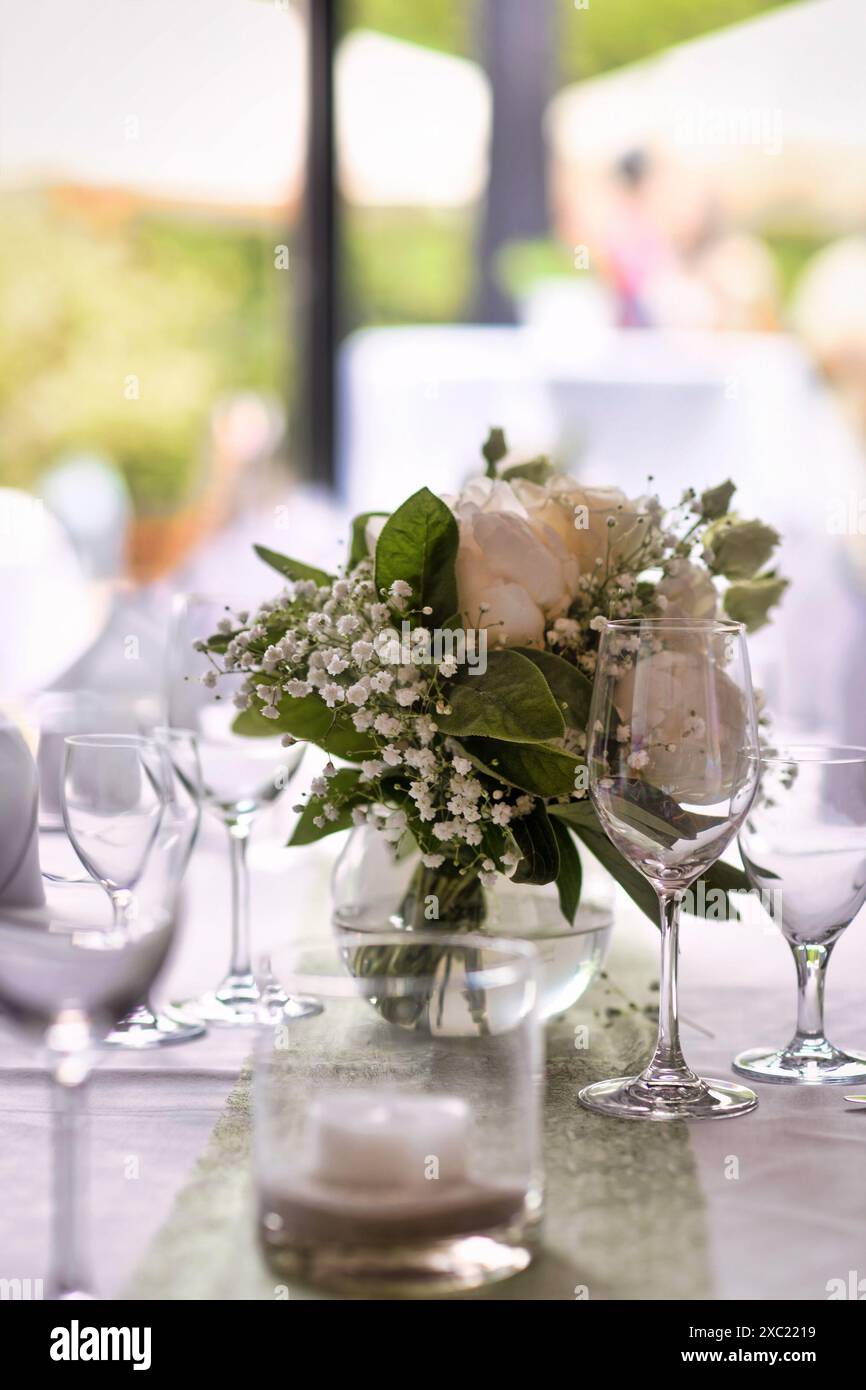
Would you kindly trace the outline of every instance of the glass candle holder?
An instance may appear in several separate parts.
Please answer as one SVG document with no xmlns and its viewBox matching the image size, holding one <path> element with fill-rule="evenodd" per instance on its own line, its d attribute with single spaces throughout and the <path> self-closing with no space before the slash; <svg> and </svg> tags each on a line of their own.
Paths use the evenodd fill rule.
<svg viewBox="0 0 866 1390">
<path fill-rule="evenodd" d="M 278 985 L 290 995 L 316 996 L 322 1012 L 291 1020 L 275 1007 L 259 1032 L 255 1069 L 255 1160 L 260 1240 L 268 1260 L 278 1275 L 348 1292 L 417 1297 L 473 1288 L 524 1270 L 532 1259 L 542 1207 L 539 1147 L 542 1055 L 535 948 L 525 943 L 478 936 L 431 933 L 343 933 L 338 943 L 299 944 L 278 951 L 268 962 Z"/>
</svg>

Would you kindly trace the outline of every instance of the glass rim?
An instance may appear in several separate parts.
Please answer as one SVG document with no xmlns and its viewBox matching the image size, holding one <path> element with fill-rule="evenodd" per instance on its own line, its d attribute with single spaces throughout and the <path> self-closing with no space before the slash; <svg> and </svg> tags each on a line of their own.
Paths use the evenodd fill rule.
<svg viewBox="0 0 866 1390">
<path fill-rule="evenodd" d="M 495 951 L 509 959 L 466 971 L 467 986 L 489 988 L 505 987 L 536 980 L 537 967 L 540 957 L 537 948 L 529 941 L 482 935 L 478 933 L 419 932 L 402 930 L 363 931 L 342 929 L 337 939 L 329 943 L 318 937 L 303 937 L 261 957 L 260 968 L 262 975 L 272 971 L 283 988 L 290 994 L 350 999 L 377 995 L 409 997 L 429 987 L 436 977 L 432 973 L 412 974 L 408 971 L 374 976 L 354 976 L 349 973 L 340 954 L 342 948 L 428 946 Z M 330 948 L 334 952 L 331 960 L 320 968 L 278 968 L 281 956 L 299 960 L 306 955 L 319 956 Z"/>
<path fill-rule="evenodd" d="M 199 736 L 196 731 L 186 726 L 175 726 L 167 724 L 159 724 L 153 726 L 153 734 L 154 738 L 188 738 L 197 742 Z M 146 740 L 151 736 L 143 735 Z"/>
<path fill-rule="evenodd" d="M 760 762 L 769 766 L 811 764 L 829 766 L 866 764 L 866 746 L 858 745 L 817 743 L 813 744 L 798 742 L 776 748 L 761 750 L 758 755 Z"/>
<path fill-rule="evenodd" d="M 116 747 L 120 746 L 143 747 L 155 747 L 154 739 L 146 735 L 117 732 L 109 732 L 99 733 L 93 733 L 64 735 L 64 745 L 92 747 Z"/>
<path fill-rule="evenodd" d="M 744 624 L 731 619 L 700 619 L 671 617 L 645 618 L 606 619 L 604 631 L 611 629 L 633 632 L 646 628 L 652 630 L 696 631 L 738 634 L 746 632 Z"/>
</svg>

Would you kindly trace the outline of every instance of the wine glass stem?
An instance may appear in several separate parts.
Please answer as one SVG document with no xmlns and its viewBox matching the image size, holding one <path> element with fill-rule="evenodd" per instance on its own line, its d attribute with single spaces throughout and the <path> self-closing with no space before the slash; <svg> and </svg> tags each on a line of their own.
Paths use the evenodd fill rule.
<svg viewBox="0 0 866 1390">
<path fill-rule="evenodd" d="M 692 1083 L 698 1080 L 686 1064 L 680 1047 L 678 1021 L 677 988 L 678 936 L 680 906 L 682 895 L 679 890 L 659 890 L 661 937 L 661 955 L 658 1034 L 656 1046 L 652 1059 L 642 1075 L 644 1080 L 662 1085 Z"/>
<path fill-rule="evenodd" d="M 127 924 L 133 901 L 133 894 L 128 890 L 114 890 L 110 892 L 114 923 L 115 928 L 124 928 Z"/>
<path fill-rule="evenodd" d="M 84 1249 L 84 1235 L 86 1223 L 86 1164 L 85 1102 L 87 1067 L 81 1058 L 73 1054 L 60 1057 L 53 1069 L 53 1187 L 54 1211 L 53 1273 L 50 1282 L 53 1299 L 63 1299 L 75 1295 L 88 1295 L 90 1281 Z"/>
<path fill-rule="evenodd" d="M 822 945 L 808 944 L 792 945 L 791 948 L 795 959 L 798 983 L 798 1000 L 796 1041 L 812 1043 L 824 1041 L 824 988 L 827 962 L 832 948 Z"/>
<path fill-rule="evenodd" d="M 235 976 L 248 976 L 252 973 L 251 956 L 249 897 L 249 872 L 246 860 L 247 841 L 250 833 L 248 825 L 235 823 L 228 826 L 230 849 L 232 904 L 232 927 L 230 975 Z"/>
</svg>

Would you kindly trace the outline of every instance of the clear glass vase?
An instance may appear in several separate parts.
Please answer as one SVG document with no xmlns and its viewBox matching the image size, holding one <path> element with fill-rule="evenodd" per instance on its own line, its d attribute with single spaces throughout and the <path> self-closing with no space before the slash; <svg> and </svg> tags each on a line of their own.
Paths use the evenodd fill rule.
<svg viewBox="0 0 866 1390">
<path fill-rule="evenodd" d="M 556 885 L 518 885 L 500 876 L 494 889 L 484 889 L 476 875 L 458 879 L 453 872 L 425 869 L 414 841 L 394 848 L 372 824 L 354 828 L 334 868 L 331 885 L 335 931 L 470 931 L 498 938 L 528 940 L 536 947 L 540 960 L 540 1015 L 544 1020 L 563 1014 L 594 982 L 606 959 L 613 925 L 614 884 L 608 875 L 589 854 L 582 854 L 583 890 L 574 923 L 569 923 L 561 912 Z"/>
</svg>

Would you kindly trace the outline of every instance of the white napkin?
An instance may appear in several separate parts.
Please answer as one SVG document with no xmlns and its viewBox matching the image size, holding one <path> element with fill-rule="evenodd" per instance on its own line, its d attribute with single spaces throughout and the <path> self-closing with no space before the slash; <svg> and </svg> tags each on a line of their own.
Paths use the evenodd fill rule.
<svg viewBox="0 0 866 1390">
<path fill-rule="evenodd" d="M 0 906 L 31 907 L 43 905 L 45 900 L 39 862 L 37 832 L 38 804 L 38 777 L 35 763 L 19 730 L 0 714 Z"/>
</svg>

